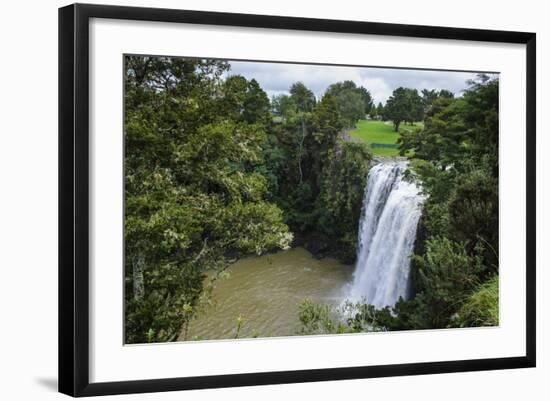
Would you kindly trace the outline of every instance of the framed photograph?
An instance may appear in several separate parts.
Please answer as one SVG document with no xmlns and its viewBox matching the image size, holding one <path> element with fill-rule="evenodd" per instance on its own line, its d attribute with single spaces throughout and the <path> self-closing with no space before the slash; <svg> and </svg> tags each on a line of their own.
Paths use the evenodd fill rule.
<svg viewBox="0 0 550 401">
<path fill-rule="evenodd" d="M 531 367 L 535 366 L 535 33 L 145 8 L 76 4 L 59 9 L 59 391 L 74 396 L 85 396 Z"/>
</svg>

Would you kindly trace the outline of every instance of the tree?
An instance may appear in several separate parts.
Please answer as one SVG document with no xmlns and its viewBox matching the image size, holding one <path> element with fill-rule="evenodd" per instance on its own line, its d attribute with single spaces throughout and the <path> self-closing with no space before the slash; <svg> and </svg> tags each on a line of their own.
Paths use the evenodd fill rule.
<svg viewBox="0 0 550 401">
<path fill-rule="evenodd" d="M 233 258 L 243 254 L 260 253 L 289 246 L 292 239 L 279 208 L 266 200 L 267 180 L 256 168 L 263 163 L 262 146 L 266 140 L 267 99 L 258 84 L 240 77 L 221 78 L 229 67 L 226 63 L 214 60 L 129 56 L 125 60 L 125 160 L 125 340 L 129 343 L 176 340 L 200 310 L 207 293 L 204 283 L 208 271 L 215 277 L 226 268 Z"/>
<path fill-rule="evenodd" d="M 411 162 L 412 179 L 419 180 L 427 197 L 419 227 L 420 238 L 417 243 L 411 266 L 411 275 L 416 296 L 413 300 L 399 302 L 394 309 L 400 327 L 459 327 L 484 322 L 481 324 L 495 324 L 495 313 L 498 318 L 498 280 L 499 243 L 498 228 L 498 79 L 481 76 L 471 82 L 469 87 L 461 98 L 454 98 L 449 91 L 440 91 L 427 111 L 423 129 L 402 133 L 399 141 L 401 154 L 412 152 L 416 159 Z M 479 308 L 480 303 L 493 309 L 489 314 Z"/>
<path fill-rule="evenodd" d="M 422 93 L 422 102 L 424 114 L 425 115 L 427 114 L 435 101 L 440 98 L 446 98 L 450 99 L 454 98 L 454 94 L 447 90 L 443 89 L 439 91 L 432 89 L 433 90 L 424 89 L 420 92 Z"/>
<path fill-rule="evenodd" d="M 423 130 L 417 131 L 413 130 L 403 131 L 398 139 L 400 154 L 404 155 L 408 152 L 414 152 L 415 158 L 436 162 L 443 166 L 443 164 L 453 163 L 457 150 L 456 145 L 460 143 L 460 135 L 454 136 L 451 135 L 452 129 L 446 122 L 451 120 L 450 110 L 448 107 L 454 102 L 449 98 L 437 98 L 427 112 Z M 460 125 L 460 120 L 456 122 Z M 454 150 L 450 149 L 454 146 Z"/>
<path fill-rule="evenodd" d="M 244 104 L 243 119 L 248 123 L 257 123 L 268 124 L 270 121 L 270 112 L 269 114 L 270 104 L 269 99 L 266 93 L 261 88 L 259 84 L 255 79 L 251 79 L 248 83 L 247 88 L 247 95 Z"/>
<path fill-rule="evenodd" d="M 443 89 L 439 91 L 438 97 L 441 98 L 454 98 L 454 94 L 451 91 Z"/>
<path fill-rule="evenodd" d="M 371 156 L 366 146 L 359 144 L 350 144 L 339 141 L 338 136 L 343 128 L 343 122 L 337 97 L 331 91 L 327 91 L 310 112 L 304 112 L 295 107 L 295 95 L 276 97 L 273 107 L 281 111 L 282 120 L 281 124 L 274 124 L 270 129 L 287 156 L 286 162 L 277 179 L 279 191 L 276 197 L 278 204 L 283 208 L 286 221 L 293 232 L 308 246 L 310 237 L 315 245 L 314 253 L 319 254 L 323 251 L 329 252 L 348 262 L 353 261 L 356 252 L 357 230 L 362 203 L 362 196 Z M 359 92 L 355 90 L 350 93 L 358 99 Z M 309 92 L 301 88 L 300 93 Z"/>
<path fill-rule="evenodd" d="M 281 196 L 288 222 L 293 229 L 299 231 L 306 230 L 310 225 L 311 221 L 312 205 L 319 192 L 321 173 L 327 160 L 327 153 L 334 147 L 337 136 L 341 129 L 341 121 L 335 98 L 329 94 L 325 94 L 310 112 L 305 112 L 295 107 L 287 107 L 284 112 L 282 124 L 272 127 L 273 133 L 276 137 L 288 156 L 285 176 L 280 178 L 282 192 Z M 278 104 L 295 104 L 300 101 L 301 94 L 306 94 L 305 99 L 311 99 L 312 93 L 306 87 L 294 85 L 291 89 L 293 93 L 289 98 L 279 97 Z"/>
<path fill-rule="evenodd" d="M 425 114 L 426 113 L 427 113 L 434 101 L 438 98 L 438 94 L 436 90 L 432 89 L 433 90 L 424 89 L 421 91 L 422 97 L 422 102 Z"/>
<path fill-rule="evenodd" d="M 385 107 L 385 116 L 393 122 L 394 130 L 397 132 L 402 121 L 406 120 L 409 114 L 409 99 L 407 89 L 400 87 L 393 91 L 392 95 L 387 101 Z"/>
<path fill-rule="evenodd" d="M 305 86 L 302 82 L 296 82 L 291 86 L 290 91 L 290 97 L 300 112 L 306 113 L 312 111 L 316 101 L 315 97 L 312 91 Z"/>
<path fill-rule="evenodd" d="M 296 130 L 298 134 L 297 139 L 297 145 L 296 158 L 298 166 L 298 171 L 299 183 L 302 184 L 304 177 L 304 170 L 302 166 L 303 159 L 306 152 L 304 148 L 306 139 L 310 130 L 308 127 L 311 122 L 311 113 L 315 105 L 316 100 L 313 92 L 306 87 L 302 82 L 297 82 L 292 85 L 290 89 L 290 98 L 296 106 L 296 112 L 289 117 L 295 117 L 287 122 L 295 125 L 295 122 L 299 122 L 299 126 Z"/>
<path fill-rule="evenodd" d="M 283 116 L 287 116 L 291 114 L 297 112 L 297 106 L 293 99 L 288 95 L 283 94 L 281 95 L 273 96 L 271 103 L 273 112 L 278 115 Z"/>
<path fill-rule="evenodd" d="M 361 96 L 365 107 L 363 113 L 364 115 L 368 115 L 374 107 L 374 104 L 372 96 L 370 92 L 365 88 L 361 86 L 357 89 Z"/>
<path fill-rule="evenodd" d="M 368 114 L 373 106 L 372 99 L 369 91 L 362 87 L 357 87 L 353 81 L 344 81 L 333 84 L 328 87 L 327 92 L 336 98 L 340 115 L 342 119 L 342 124 L 346 127 L 350 128 L 354 126 L 359 119 L 364 118 L 366 114 Z"/>
<path fill-rule="evenodd" d="M 411 273 L 415 284 L 415 292 L 424 305 L 422 309 L 425 314 L 424 328 L 444 328 L 453 324 L 453 316 L 461 305 L 460 300 L 464 299 L 464 295 L 472 292 L 479 284 L 479 273 L 483 270 L 482 259 L 479 254 L 469 255 L 464 248 L 464 244 L 456 242 L 446 238 L 434 237 L 427 241 L 425 254 L 421 256 L 413 256 Z"/>
<path fill-rule="evenodd" d="M 417 121 L 422 121 L 424 118 L 424 112 L 422 103 L 422 99 L 419 95 L 417 89 L 410 89 L 408 95 L 409 93 L 409 98 L 410 112 L 408 118 L 411 124 Z"/>
<path fill-rule="evenodd" d="M 369 115 L 370 119 L 375 120 L 379 118 L 378 114 L 377 113 L 377 107 L 373 106 L 370 111 Z"/>
<path fill-rule="evenodd" d="M 376 110 L 376 115 L 380 117 L 383 120 L 387 120 L 385 109 L 384 105 L 380 102 L 379 102 L 377 107 Z"/>
<path fill-rule="evenodd" d="M 356 255 L 359 222 L 363 201 L 364 189 L 372 158 L 367 145 L 362 143 L 342 142 L 329 151 L 322 177 L 321 193 L 316 202 L 317 216 L 317 229 L 329 238 L 337 256 L 346 263 L 354 263 Z"/>
<path fill-rule="evenodd" d="M 470 254 L 479 246 L 484 247 L 483 256 L 484 266 L 482 280 L 490 275 L 498 273 L 498 230 L 494 229 L 498 226 L 499 207 L 498 194 L 498 178 L 491 175 L 490 170 L 481 165 L 470 171 L 459 175 L 455 181 L 456 185 L 449 199 L 449 221 L 452 228 L 452 237 L 465 243 Z"/>
<path fill-rule="evenodd" d="M 265 125 L 269 122 L 270 118 L 269 110 L 270 106 L 269 100 L 266 94 L 260 87 L 257 81 L 253 79 L 248 81 L 243 77 L 239 75 L 234 75 L 227 78 L 222 85 L 222 92 L 223 96 L 220 101 L 222 113 L 235 120 L 243 121 L 249 123 L 261 123 Z"/>
<path fill-rule="evenodd" d="M 310 134 L 305 138 L 303 146 L 304 154 L 303 158 L 305 170 L 303 176 L 308 182 L 313 196 L 317 196 L 320 190 L 322 172 L 328 160 L 328 154 L 335 146 L 338 135 L 342 128 L 340 114 L 339 116 L 336 100 L 331 94 L 327 93 L 322 98 L 315 106 L 311 116 Z"/>
<path fill-rule="evenodd" d="M 326 93 L 315 107 L 313 115 L 313 139 L 318 145 L 318 152 L 321 159 L 324 159 L 327 155 L 328 151 L 334 147 L 338 133 L 341 131 L 342 127 L 337 104 L 336 98 L 329 93 Z"/>
<path fill-rule="evenodd" d="M 265 140 L 262 144 L 263 163 L 259 164 L 255 169 L 266 178 L 267 186 L 266 199 L 272 201 L 276 201 L 278 195 L 281 189 L 282 182 L 284 182 L 284 177 L 288 175 L 289 171 L 289 157 L 286 150 L 277 137 L 272 132 L 268 132 Z"/>
<path fill-rule="evenodd" d="M 443 169 L 451 165 L 462 172 L 470 169 L 473 160 L 479 163 L 487 161 L 494 177 L 498 175 L 498 79 L 482 82 L 475 81 L 460 99 L 447 96 L 439 96 L 433 103 L 426 116 L 424 129 L 418 132 L 403 133 L 399 141 L 401 155 L 408 150 L 414 151 L 416 158 L 428 160 Z"/>
</svg>

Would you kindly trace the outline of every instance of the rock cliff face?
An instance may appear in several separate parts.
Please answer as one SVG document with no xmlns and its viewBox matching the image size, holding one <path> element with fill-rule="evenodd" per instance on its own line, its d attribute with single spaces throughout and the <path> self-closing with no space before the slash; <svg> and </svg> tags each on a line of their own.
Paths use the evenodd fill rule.
<svg viewBox="0 0 550 401">
<path fill-rule="evenodd" d="M 356 254 L 343 254 L 338 246 L 327 236 L 322 233 L 311 231 L 313 232 L 295 234 L 293 244 L 292 242 L 292 247 L 303 247 L 312 254 L 315 259 L 322 259 L 326 257 L 333 257 L 343 264 L 350 265 L 351 268 L 354 264 L 356 259 Z"/>
</svg>

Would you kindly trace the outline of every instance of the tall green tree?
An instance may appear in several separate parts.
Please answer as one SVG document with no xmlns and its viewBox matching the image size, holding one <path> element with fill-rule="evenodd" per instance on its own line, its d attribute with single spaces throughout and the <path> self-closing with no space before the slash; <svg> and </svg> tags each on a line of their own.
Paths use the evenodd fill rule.
<svg viewBox="0 0 550 401">
<path fill-rule="evenodd" d="M 417 121 L 422 121 L 424 118 L 424 112 L 423 105 L 421 97 L 416 89 L 407 89 L 408 104 L 409 110 L 405 119 L 405 120 L 411 124 Z"/>
<path fill-rule="evenodd" d="M 372 157 L 367 145 L 362 143 L 341 142 L 330 150 L 327 156 L 327 162 L 323 171 L 321 193 L 316 202 L 317 216 L 317 229 L 330 239 L 335 254 L 346 263 L 354 263 L 356 255 L 359 221 L 363 202 L 364 190 L 369 169 L 372 161 Z"/>
<path fill-rule="evenodd" d="M 370 111 L 369 114 L 370 119 L 375 120 L 379 118 L 380 117 L 377 112 L 377 107 L 375 106 L 373 106 Z"/>
<path fill-rule="evenodd" d="M 406 88 L 400 87 L 395 89 L 392 94 L 388 99 L 385 106 L 385 116 L 393 122 L 394 130 L 397 132 L 401 123 L 406 120 L 409 112 L 409 102 Z"/>
<path fill-rule="evenodd" d="M 300 112 L 305 113 L 313 111 L 316 101 L 315 97 L 312 91 L 308 88 L 301 82 L 295 82 L 291 87 L 289 91 L 290 93 L 290 97 Z"/>
<path fill-rule="evenodd" d="M 376 114 L 383 120 L 387 120 L 387 118 L 384 105 L 380 102 L 379 102 L 376 108 Z"/>
<path fill-rule="evenodd" d="M 296 106 L 303 97 L 311 99 L 310 91 L 298 85 L 299 91 L 291 90 L 291 96 L 282 95 L 275 98 L 273 107 L 282 117 L 282 122 L 271 127 L 272 132 L 288 157 L 284 169 L 278 178 L 279 192 L 276 199 L 285 212 L 286 221 L 299 238 L 305 239 L 306 245 L 309 237 L 317 250 L 329 251 L 347 262 L 351 262 L 355 257 L 357 230 L 363 192 L 370 161 L 370 153 L 366 147 L 356 144 L 347 144 L 338 139 L 344 127 L 339 100 L 331 91 L 327 91 L 311 110 L 307 108 L 300 109 Z M 359 100 L 359 94 L 356 87 L 353 93 Z M 308 96 L 296 96 L 303 92 Z"/>
<path fill-rule="evenodd" d="M 392 120 L 394 126 L 394 130 L 397 132 L 401 123 L 404 122 L 412 123 L 423 119 L 423 108 L 422 99 L 416 89 L 398 87 L 392 94 L 386 103 L 385 110 L 385 114 L 388 119 Z"/>
<path fill-rule="evenodd" d="M 424 114 L 425 115 L 429 114 L 430 109 L 435 101 L 440 98 L 454 98 L 454 94 L 450 91 L 443 89 L 439 91 L 434 89 L 430 90 L 426 89 L 421 90 L 422 98 L 422 103 Z"/>
<path fill-rule="evenodd" d="M 317 152 L 319 160 L 323 160 L 327 155 L 330 150 L 334 148 L 339 133 L 343 128 L 340 117 L 336 98 L 329 93 L 326 93 L 315 107 L 313 115 L 313 140 L 316 144 L 317 149 L 312 149 L 313 151 L 318 150 Z"/>
<path fill-rule="evenodd" d="M 357 89 L 362 98 L 364 106 L 364 110 L 363 114 L 365 115 L 369 114 L 374 107 L 375 107 L 374 102 L 374 101 L 371 94 L 367 89 L 362 86 L 361 86 Z"/>
<path fill-rule="evenodd" d="M 290 96 L 285 94 L 280 94 L 282 95 L 277 95 L 272 97 L 271 104 L 272 109 L 275 114 L 282 116 L 287 116 L 291 114 L 297 112 L 297 106 L 294 101 Z"/>
<path fill-rule="evenodd" d="M 212 271 L 215 275 L 224 269 L 233 258 L 241 254 L 258 253 L 289 246 L 292 237 L 283 221 L 282 211 L 274 204 L 266 200 L 267 180 L 256 168 L 263 163 L 262 145 L 266 142 L 266 97 L 257 84 L 238 77 L 223 80 L 222 76 L 229 68 L 228 63 L 204 59 L 126 56 L 125 64 L 125 341 L 131 343 L 176 340 L 198 312 L 207 294 L 204 284 L 207 271 Z"/>
<path fill-rule="evenodd" d="M 262 90 L 257 81 L 253 79 L 249 81 L 239 75 L 232 75 L 225 79 L 221 85 L 220 111 L 218 112 L 234 120 L 250 123 L 260 123 L 266 125 L 270 122 L 270 103 L 266 93 Z"/>
<path fill-rule="evenodd" d="M 353 128 L 358 120 L 365 117 L 370 111 L 373 106 L 373 102 L 370 92 L 366 89 L 362 87 L 358 87 L 353 81 L 344 81 L 333 84 L 328 87 L 327 92 L 336 98 L 340 115 L 342 119 L 342 123 L 346 128 Z"/>
</svg>

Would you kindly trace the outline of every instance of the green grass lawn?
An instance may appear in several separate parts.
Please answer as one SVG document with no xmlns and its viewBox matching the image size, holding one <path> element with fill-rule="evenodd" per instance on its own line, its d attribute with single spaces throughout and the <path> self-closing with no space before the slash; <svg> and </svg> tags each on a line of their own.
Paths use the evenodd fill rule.
<svg viewBox="0 0 550 401">
<path fill-rule="evenodd" d="M 359 139 L 368 144 L 376 143 L 383 144 L 395 144 L 400 135 L 400 133 L 393 131 L 393 126 L 391 122 L 386 123 L 386 122 L 370 120 L 361 120 L 356 124 L 356 128 L 350 132 L 351 137 Z M 399 154 L 397 148 L 376 148 L 374 147 L 370 149 L 374 155 L 387 156 L 396 156 Z M 412 126 L 404 123 L 400 125 L 399 132 L 424 126 L 422 122 L 415 122 Z"/>
</svg>

